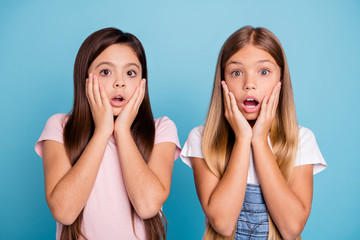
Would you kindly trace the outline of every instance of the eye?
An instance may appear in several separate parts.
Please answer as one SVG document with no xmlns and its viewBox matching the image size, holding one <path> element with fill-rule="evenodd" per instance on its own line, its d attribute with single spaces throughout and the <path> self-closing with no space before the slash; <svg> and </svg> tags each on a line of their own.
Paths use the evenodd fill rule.
<svg viewBox="0 0 360 240">
<path fill-rule="evenodd" d="M 236 71 L 231 72 L 232 75 L 236 77 L 241 76 L 243 73 L 240 71 L 236 70 Z"/>
<path fill-rule="evenodd" d="M 270 71 L 266 69 L 261 69 L 263 70 L 260 70 L 259 74 L 265 76 L 269 74 L 270 72 Z"/>
<path fill-rule="evenodd" d="M 132 70 L 128 71 L 127 70 L 127 75 L 131 77 L 135 77 L 136 76 L 136 72 Z"/>
<path fill-rule="evenodd" d="M 104 69 L 100 71 L 100 75 L 105 76 L 106 76 L 111 74 L 110 70 L 106 69 Z"/>
</svg>

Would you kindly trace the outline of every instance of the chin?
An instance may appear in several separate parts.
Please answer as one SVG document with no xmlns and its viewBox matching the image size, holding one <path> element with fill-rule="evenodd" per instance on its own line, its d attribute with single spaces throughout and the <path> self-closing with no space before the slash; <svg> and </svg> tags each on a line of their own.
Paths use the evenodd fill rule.
<svg viewBox="0 0 360 240">
<path fill-rule="evenodd" d="M 251 121 L 252 120 L 256 120 L 257 119 L 259 114 L 257 113 L 243 113 L 244 116 L 246 120 Z"/>
<path fill-rule="evenodd" d="M 112 111 L 114 116 L 117 117 L 120 113 L 122 108 L 118 108 L 114 109 L 113 107 L 113 111 Z"/>
</svg>

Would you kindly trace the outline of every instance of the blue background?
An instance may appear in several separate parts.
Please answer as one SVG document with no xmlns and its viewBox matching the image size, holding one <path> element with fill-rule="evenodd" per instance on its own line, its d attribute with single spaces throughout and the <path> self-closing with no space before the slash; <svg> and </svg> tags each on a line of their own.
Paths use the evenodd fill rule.
<svg viewBox="0 0 360 240">
<path fill-rule="evenodd" d="M 314 132 L 323 155 L 329 165 L 327 169 L 314 177 L 314 191 L 312 211 L 303 233 L 303 239 L 355 239 L 360 225 L 359 154 L 355 151 L 359 145 L 360 130 L 359 126 L 360 54 L 360 1 L 354 1 L 245 1 L 185 1 L 181 2 L 159 1 L 7 1 L 1 0 L 0 5 L 0 74 L 1 92 L 0 145 L 1 149 L 0 172 L 0 239 L 55 239 L 55 223 L 45 201 L 42 160 L 34 151 L 34 145 L 41 133 L 47 118 L 56 113 L 65 113 L 70 111 L 73 99 L 72 73 L 75 57 L 81 44 L 90 33 L 105 27 L 113 26 L 134 34 L 141 40 L 147 53 L 150 96 L 155 117 L 167 115 L 176 123 L 182 146 L 193 127 L 203 124 L 209 103 L 217 56 L 223 43 L 230 34 L 244 25 L 263 26 L 274 32 L 282 42 L 290 67 L 299 123 L 309 128 Z M 194 188 L 192 170 L 178 159 L 175 164 L 171 192 L 164 208 L 168 221 L 168 239 L 200 239 L 204 230 L 204 216 Z"/>
</svg>

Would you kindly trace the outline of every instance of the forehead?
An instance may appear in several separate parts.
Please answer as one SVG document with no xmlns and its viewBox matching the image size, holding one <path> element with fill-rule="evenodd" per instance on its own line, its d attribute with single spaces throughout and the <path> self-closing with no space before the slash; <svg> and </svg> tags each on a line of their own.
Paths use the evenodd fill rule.
<svg viewBox="0 0 360 240">
<path fill-rule="evenodd" d="M 108 47 L 102 52 L 96 58 L 91 65 L 104 61 L 112 62 L 116 65 L 122 65 L 126 64 L 130 62 L 132 63 L 136 63 L 140 64 L 139 60 L 134 50 L 129 46 L 125 44 L 113 44 Z"/>
<path fill-rule="evenodd" d="M 246 45 L 230 57 L 226 63 L 226 66 L 233 63 L 238 63 L 247 66 L 255 65 L 260 63 L 264 63 L 268 62 L 273 64 L 277 66 L 275 59 L 267 52 L 266 51 L 252 45 Z"/>
</svg>

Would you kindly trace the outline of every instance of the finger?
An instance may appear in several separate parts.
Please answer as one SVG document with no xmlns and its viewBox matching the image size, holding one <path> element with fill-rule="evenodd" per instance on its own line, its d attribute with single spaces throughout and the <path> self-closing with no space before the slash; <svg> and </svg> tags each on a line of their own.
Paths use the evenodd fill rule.
<svg viewBox="0 0 360 240">
<path fill-rule="evenodd" d="M 90 78 L 86 78 L 85 87 L 85 91 L 86 97 L 88 100 L 89 95 L 88 97 L 88 87 L 89 83 L 88 85 L 89 79 Z"/>
<path fill-rule="evenodd" d="M 278 103 L 276 103 L 278 95 L 279 89 L 279 83 L 277 83 L 274 88 L 270 97 L 268 105 L 268 109 L 267 114 L 268 114 L 270 118 L 271 117 L 273 116 L 275 111 L 276 111 L 276 104 Z"/>
<path fill-rule="evenodd" d="M 140 91 L 135 103 L 135 107 L 138 108 L 141 104 L 143 100 L 145 93 L 146 80 L 144 79 L 142 79 L 140 85 Z"/>
<path fill-rule="evenodd" d="M 275 99 L 272 110 L 272 116 L 274 116 L 276 112 L 278 106 L 280 93 L 281 89 L 281 84 L 279 81 L 278 86 L 278 87 L 275 97 Z"/>
<path fill-rule="evenodd" d="M 99 88 L 99 85 L 98 78 L 95 74 L 93 77 L 93 91 L 94 99 L 95 103 L 101 106 L 102 105 L 101 100 Z"/>
<path fill-rule="evenodd" d="M 229 92 L 230 104 L 231 110 L 233 113 L 238 111 L 238 105 L 237 105 L 235 97 L 233 93 L 231 92 Z"/>
<path fill-rule="evenodd" d="M 269 101 L 268 105 L 269 104 L 271 106 L 273 105 L 275 98 L 276 93 L 278 88 L 278 85 L 276 84 L 273 89 L 270 96 Z"/>
<path fill-rule="evenodd" d="M 265 115 L 263 114 L 266 114 L 267 110 L 269 97 L 267 96 L 265 96 L 261 104 L 261 110 L 260 108 L 259 118 Z"/>
<path fill-rule="evenodd" d="M 87 84 L 87 88 L 86 90 L 88 98 L 89 104 L 92 105 L 94 104 L 93 89 L 92 87 L 93 83 L 93 74 L 91 73 L 90 72 Z"/>
<path fill-rule="evenodd" d="M 99 86 L 99 90 L 101 101 L 103 105 L 110 105 L 110 103 L 106 93 L 102 85 L 100 83 Z"/>
<path fill-rule="evenodd" d="M 227 86 L 224 80 L 223 82 L 222 80 L 221 85 L 222 83 L 223 93 L 223 99 L 225 108 L 224 110 L 228 112 L 230 112 L 230 102 L 229 91 Z"/>
<path fill-rule="evenodd" d="M 137 87 L 134 92 L 132 96 L 127 103 L 126 106 L 131 107 L 133 107 L 135 104 L 137 98 L 138 98 L 140 90 L 140 87 Z"/>
</svg>

